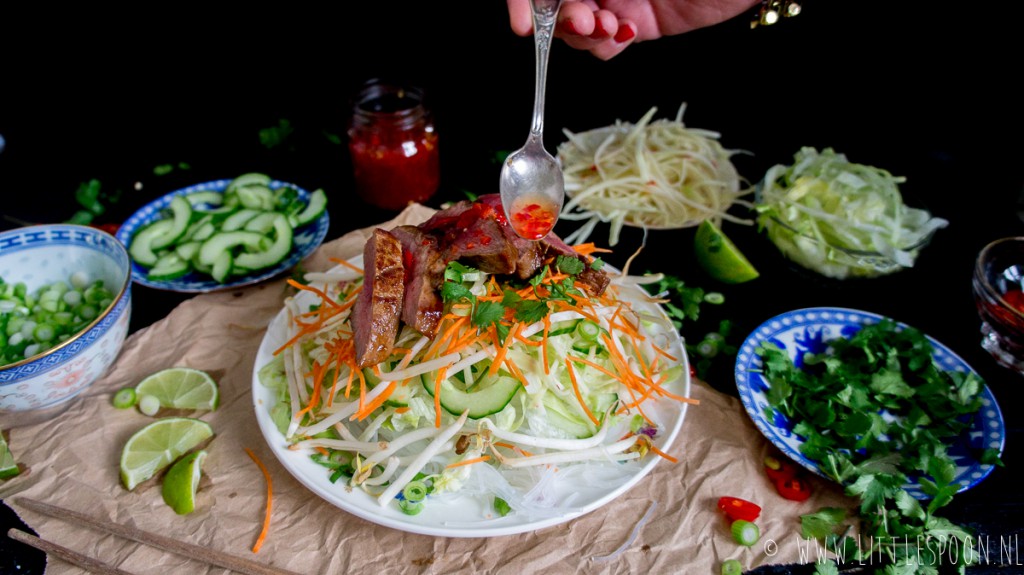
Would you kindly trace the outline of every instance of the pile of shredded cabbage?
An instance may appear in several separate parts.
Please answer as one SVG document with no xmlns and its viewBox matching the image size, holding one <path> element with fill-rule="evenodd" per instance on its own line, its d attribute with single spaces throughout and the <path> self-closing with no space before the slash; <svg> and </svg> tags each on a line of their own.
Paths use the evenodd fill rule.
<svg viewBox="0 0 1024 575">
<path fill-rule="evenodd" d="M 741 189 L 741 180 L 730 158 L 734 152 L 725 149 L 718 141 L 719 133 L 685 127 L 682 118 L 685 108 L 683 103 L 674 119 L 651 120 L 658 108 L 651 108 L 635 125 L 620 121 L 613 125 L 579 133 L 563 130 L 569 140 L 558 147 L 558 156 L 563 169 L 566 193 L 572 199 L 565 204 L 560 217 L 567 220 L 587 220 L 578 230 L 565 238 L 568 243 L 584 242 L 599 222 L 611 222 L 609 245 L 616 246 L 623 224 L 649 228 L 682 228 L 696 225 L 707 218 L 720 226 L 723 219 L 748 225 L 754 222 L 727 214 L 727 210 L 751 189 Z"/>
<path fill-rule="evenodd" d="M 813 148 L 806 147 L 795 153 L 793 165 L 775 165 L 766 172 L 758 193 L 759 224 L 766 229 L 769 237 L 785 256 L 805 267 L 832 278 L 873 277 L 913 266 L 915 258 L 934 232 L 948 224 L 946 220 L 931 216 L 926 210 L 908 207 L 904 202 L 898 186 L 906 180 L 879 168 L 850 162 L 845 156 L 827 148 L 820 152 Z"/>
</svg>

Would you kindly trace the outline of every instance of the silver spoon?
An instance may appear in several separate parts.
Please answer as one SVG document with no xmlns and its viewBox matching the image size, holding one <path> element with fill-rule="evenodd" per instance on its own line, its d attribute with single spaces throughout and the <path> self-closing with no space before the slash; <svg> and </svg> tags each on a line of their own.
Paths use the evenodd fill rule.
<svg viewBox="0 0 1024 575">
<path fill-rule="evenodd" d="M 502 203 L 510 225 L 521 237 L 531 240 L 540 240 L 553 228 L 563 204 L 564 184 L 562 170 L 556 159 L 545 150 L 543 143 L 543 125 L 546 71 L 550 44 L 553 34 L 557 14 L 562 0 L 531 0 L 535 43 L 536 63 L 535 96 L 531 131 L 525 145 L 508 156 L 502 166 L 499 189 Z"/>
</svg>

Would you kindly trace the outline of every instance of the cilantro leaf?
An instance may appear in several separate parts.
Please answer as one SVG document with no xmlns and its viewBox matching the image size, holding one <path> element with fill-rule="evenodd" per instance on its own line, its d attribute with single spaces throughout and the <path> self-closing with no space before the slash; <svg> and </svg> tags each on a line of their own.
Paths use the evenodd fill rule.
<svg viewBox="0 0 1024 575">
<path fill-rule="evenodd" d="M 453 260 L 446 267 L 444 274 L 444 279 L 450 281 L 461 283 L 465 274 L 476 271 L 458 262 Z"/>
<path fill-rule="evenodd" d="M 800 518 L 801 522 L 802 536 L 808 539 L 822 539 L 835 532 L 836 530 L 846 518 L 846 510 L 841 508 L 825 507 L 814 513 L 802 515 Z"/>
<path fill-rule="evenodd" d="M 905 490 L 901 489 L 896 492 L 895 501 L 896 505 L 905 516 L 921 520 L 925 519 L 925 513 L 919 502 Z"/>
<path fill-rule="evenodd" d="M 514 315 L 515 319 L 522 322 L 531 324 L 542 320 L 549 313 L 550 309 L 546 301 L 534 300 L 522 300 L 514 309 Z"/>
<path fill-rule="evenodd" d="M 505 308 L 500 302 L 486 301 L 481 301 L 476 304 L 472 314 L 472 323 L 478 327 L 486 327 L 499 322 L 504 316 Z"/>
<path fill-rule="evenodd" d="M 445 280 L 443 284 L 441 292 L 442 300 L 446 302 L 458 302 L 464 300 L 474 302 L 476 298 L 471 291 L 460 283 Z"/>
<path fill-rule="evenodd" d="M 577 275 L 585 270 L 585 263 L 579 258 L 571 256 L 559 255 L 556 259 L 556 268 L 563 273 L 570 275 Z"/>
<path fill-rule="evenodd" d="M 604 261 L 599 257 L 595 257 L 591 262 L 589 267 L 595 271 L 601 271 L 604 265 Z"/>
<path fill-rule="evenodd" d="M 816 562 L 814 574 L 817 575 L 839 575 L 838 565 L 832 561 L 825 561 L 817 563 Z"/>
</svg>

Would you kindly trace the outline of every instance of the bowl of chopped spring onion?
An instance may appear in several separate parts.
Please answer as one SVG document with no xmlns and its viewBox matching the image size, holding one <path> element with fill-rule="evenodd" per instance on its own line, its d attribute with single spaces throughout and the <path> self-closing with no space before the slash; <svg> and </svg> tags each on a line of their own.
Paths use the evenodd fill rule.
<svg viewBox="0 0 1024 575">
<path fill-rule="evenodd" d="M 783 255 L 803 267 L 834 279 L 867 278 L 889 274 L 911 267 L 922 249 L 930 242 L 935 232 L 949 224 L 946 220 L 933 216 L 923 209 L 910 207 L 905 204 L 899 186 L 905 181 L 880 168 L 851 162 L 845 156 L 827 148 L 820 152 L 806 146 L 796 153 L 792 165 L 775 165 L 768 170 L 756 190 L 756 209 L 759 213 L 759 224 Z"/>
<path fill-rule="evenodd" d="M 24 418 L 25 412 L 59 414 L 68 401 L 84 391 L 109 368 L 119 353 L 128 330 L 131 302 L 130 260 L 124 245 L 108 233 L 91 227 L 66 224 L 47 224 L 20 228 L 0 233 L 0 427 Z"/>
</svg>

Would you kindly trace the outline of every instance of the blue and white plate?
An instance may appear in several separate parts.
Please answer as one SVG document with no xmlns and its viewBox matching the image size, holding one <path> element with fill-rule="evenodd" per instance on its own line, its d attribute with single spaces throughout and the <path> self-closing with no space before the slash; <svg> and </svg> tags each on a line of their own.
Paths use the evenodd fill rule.
<svg viewBox="0 0 1024 575">
<path fill-rule="evenodd" d="M 758 429 L 785 454 L 812 472 L 825 477 L 817 465 L 798 450 L 805 439 L 791 431 L 795 423 L 776 411 L 770 421 L 767 414 L 770 406 L 766 396 L 770 383 L 758 372 L 763 368 L 761 358 L 756 352 L 763 342 L 770 341 L 787 352 L 796 365 L 801 366 L 804 354 L 825 352 L 831 340 L 850 337 L 864 326 L 877 323 L 886 318 L 877 314 L 850 309 L 820 307 L 791 311 L 767 320 L 750 334 L 739 348 L 735 369 L 735 376 L 741 402 Z M 954 482 L 960 483 L 960 492 L 982 481 L 992 470 L 993 466 L 979 463 L 974 455 L 987 447 L 1003 452 L 1006 432 L 1003 417 L 991 390 L 986 386 L 981 393 L 982 405 L 971 426 L 948 450 L 957 466 Z M 928 337 L 934 349 L 933 358 L 940 368 L 947 371 L 974 372 L 966 362 L 938 341 Z M 915 482 L 904 486 L 909 493 L 919 499 L 928 499 Z M 906 324 L 897 324 L 901 330 Z"/>
<path fill-rule="evenodd" d="M 202 293 L 255 284 L 278 275 L 291 268 L 311 253 L 323 242 L 329 227 L 329 217 L 326 210 L 318 220 L 295 230 L 292 250 L 287 258 L 275 266 L 256 271 L 247 275 L 233 277 L 229 282 L 221 284 L 208 275 L 194 272 L 172 280 L 158 281 L 147 278 L 147 268 L 132 261 L 132 277 L 134 282 L 156 289 L 188 293 Z M 128 247 L 134 234 L 149 224 L 166 217 L 165 212 L 174 196 L 206 191 L 224 192 L 232 179 L 223 179 L 198 184 L 174 191 L 145 205 L 133 214 L 119 229 L 115 237 Z M 268 185 L 272 190 L 286 186 L 296 189 L 301 200 L 309 202 L 310 192 L 293 184 L 274 180 Z"/>
</svg>

